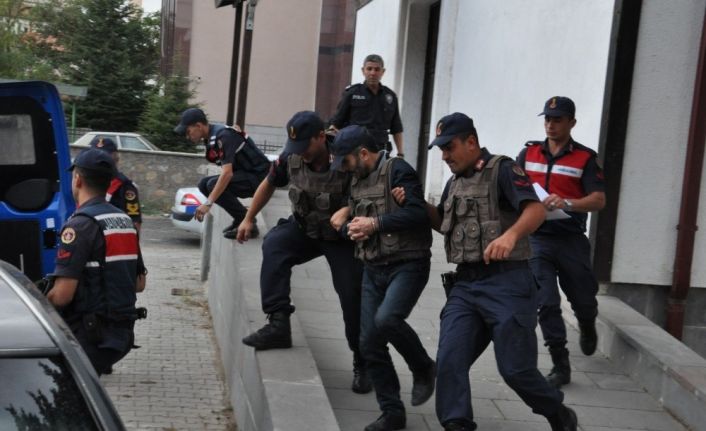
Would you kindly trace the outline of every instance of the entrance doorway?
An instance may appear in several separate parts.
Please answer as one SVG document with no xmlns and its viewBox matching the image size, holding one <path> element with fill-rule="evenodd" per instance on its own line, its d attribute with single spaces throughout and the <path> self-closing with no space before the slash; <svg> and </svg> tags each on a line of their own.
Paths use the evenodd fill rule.
<svg viewBox="0 0 706 431">
<path fill-rule="evenodd" d="M 440 0 L 430 6 L 428 26 L 428 33 L 425 60 L 423 92 L 422 96 L 421 123 L 418 145 L 417 170 L 422 186 L 424 186 L 426 178 L 427 155 L 428 151 L 427 147 L 430 141 L 429 133 L 431 126 L 431 117 L 435 75 L 435 66 L 436 62 L 440 12 Z"/>
</svg>

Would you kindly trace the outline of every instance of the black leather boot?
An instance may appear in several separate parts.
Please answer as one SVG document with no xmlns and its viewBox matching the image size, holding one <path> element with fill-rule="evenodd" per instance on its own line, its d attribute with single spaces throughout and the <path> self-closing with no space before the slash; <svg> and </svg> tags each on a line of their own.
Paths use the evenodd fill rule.
<svg viewBox="0 0 706 431">
<path fill-rule="evenodd" d="M 430 398 L 434 391 L 436 375 L 436 365 L 433 360 L 425 371 L 417 373 L 413 373 L 413 386 L 412 390 L 411 403 L 414 407 L 423 404 Z"/>
<path fill-rule="evenodd" d="M 257 350 L 263 350 L 281 348 L 292 348 L 292 343 L 290 321 L 290 314 L 282 312 L 276 312 L 268 315 L 269 322 L 264 326 L 255 332 L 243 338 L 242 342 L 247 345 L 253 347 Z"/>
<path fill-rule="evenodd" d="M 580 337 L 579 343 L 582 351 L 585 355 L 589 356 L 593 355 L 596 350 L 597 346 L 597 334 L 595 324 L 595 319 L 590 321 L 579 321 Z"/>
<path fill-rule="evenodd" d="M 553 363 L 553 367 L 550 372 L 546 377 L 546 380 L 553 386 L 558 389 L 563 385 L 570 383 L 571 377 L 571 369 L 569 359 L 569 351 L 564 347 L 550 347 L 549 350 Z"/>
<path fill-rule="evenodd" d="M 570 408 L 562 404 L 558 413 L 551 417 L 547 418 L 551 426 L 552 431 L 577 431 L 578 425 L 577 417 L 574 411 Z"/>
<path fill-rule="evenodd" d="M 351 386 L 351 390 L 355 393 L 361 394 L 365 394 L 371 392 L 373 388 L 372 382 L 365 366 L 365 361 L 357 355 L 355 355 L 353 366 L 353 375 L 354 373 L 353 381 Z"/>
</svg>

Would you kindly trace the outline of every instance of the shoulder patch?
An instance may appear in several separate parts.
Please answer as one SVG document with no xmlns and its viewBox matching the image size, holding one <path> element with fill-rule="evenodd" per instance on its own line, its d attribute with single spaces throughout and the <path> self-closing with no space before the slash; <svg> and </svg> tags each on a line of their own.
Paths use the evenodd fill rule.
<svg viewBox="0 0 706 431">
<path fill-rule="evenodd" d="M 74 229 L 70 227 L 66 227 L 68 228 L 65 228 L 61 235 L 61 239 L 62 243 L 67 244 L 69 244 L 73 242 L 76 238 L 76 233 Z"/>
<path fill-rule="evenodd" d="M 392 104 L 394 100 L 394 99 L 393 95 L 388 93 L 388 94 L 385 95 L 385 99 L 388 104 Z"/>
<path fill-rule="evenodd" d="M 526 176 L 526 174 L 522 168 L 518 165 L 515 163 L 513 163 L 512 168 L 513 173 L 514 173 L 519 176 L 522 177 Z"/>
<path fill-rule="evenodd" d="M 129 201 L 131 201 L 135 200 L 137 196 L 136 195 L 135 191 L 131 190 L 127 190 L 125 193 L 125 199 Z"/>
</svg>

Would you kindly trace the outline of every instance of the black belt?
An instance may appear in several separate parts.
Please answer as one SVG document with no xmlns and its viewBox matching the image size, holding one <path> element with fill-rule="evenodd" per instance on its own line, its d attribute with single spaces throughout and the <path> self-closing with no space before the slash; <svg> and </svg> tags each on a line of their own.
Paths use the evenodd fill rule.
<svg viewBox="0 0 706 431">
<path fill-rule="evenodd" d="M 456 276 L 456 281 L 463 281 L 470 282 L 493 275 L 517 269 L 528 269 L 529 267 L 528 263 L 525 259 L 520 261 L 496 261 L 486 264 L 482 262 L 476 263 L 465 263 L 457 265 Z"/>
</svg>

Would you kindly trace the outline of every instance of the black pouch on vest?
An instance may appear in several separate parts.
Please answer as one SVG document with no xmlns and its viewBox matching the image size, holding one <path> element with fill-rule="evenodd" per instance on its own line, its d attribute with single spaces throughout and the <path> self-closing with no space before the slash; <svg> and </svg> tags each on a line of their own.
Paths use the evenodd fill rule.
<svg viewBox="0 0 706 431">
<path fill-rule="evenodd" d="M 86 333 L 87 339 L 91 344 L 98 344 L 103 340 L 102 327 L 100 320 L 96 314 L 85 314 L 82 318 L 83 327 Z"/>
</svg>

